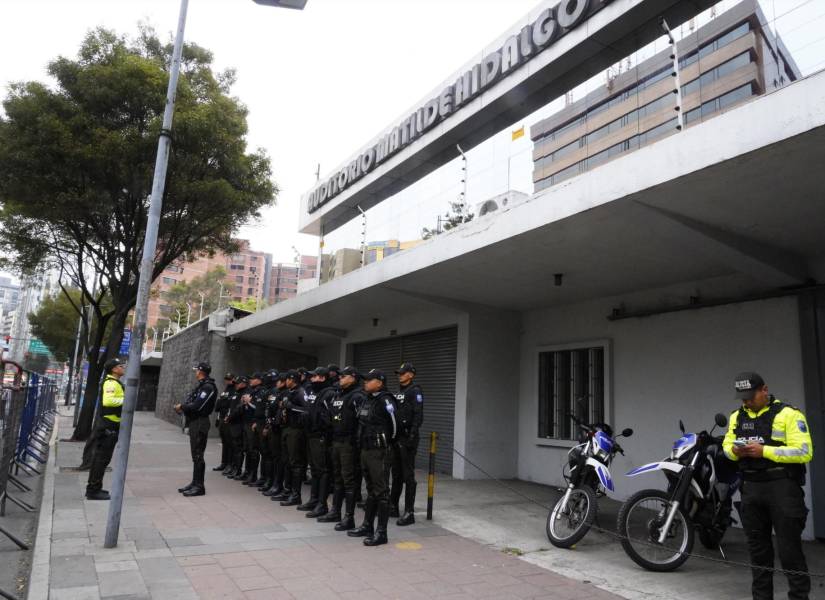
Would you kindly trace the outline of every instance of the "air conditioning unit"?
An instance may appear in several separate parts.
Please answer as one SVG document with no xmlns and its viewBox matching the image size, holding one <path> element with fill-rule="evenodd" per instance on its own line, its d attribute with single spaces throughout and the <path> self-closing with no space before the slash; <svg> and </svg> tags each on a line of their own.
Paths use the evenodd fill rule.
<svg viewBox="0 0 825 600">
<path fill-rule="evenodd" d="M 527 193 L 511 190 L 502 194 L 493 197 L 477 204 L 475 208 L 475 213 L 479 218 L 491 213 L 499 210 L 508 209 L 525 201 L 530 197 Z"/>
</svg>

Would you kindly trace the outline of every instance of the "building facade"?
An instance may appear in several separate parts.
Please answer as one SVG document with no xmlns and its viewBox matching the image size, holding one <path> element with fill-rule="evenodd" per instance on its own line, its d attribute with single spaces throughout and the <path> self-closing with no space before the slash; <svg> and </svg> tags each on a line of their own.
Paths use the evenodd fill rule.
<svg viewBox="0 0 825 600">
<path fill-rule="evenodd" d="M 269 292 L 267 298 L 268 304 L 274 304 L 291 298 L 299 293 L 298 287 L 301 280 L 315 280 L 318 275 L 317 270 L 318 260 L 317 256 L 302 255 L 298 263 L 276 263 L 271 266 L 270 274 Z"/>
<path fill-rule="evenodd" d="M 594 168 L 625 153 L 638 149 L 679 131 L 678 112 L 682 111 L 684 127 L 690 127 L 753 98 L 791 83 L 800 77 L 799 71 L 781 40 L 762 24 L 767 20 L 755 0 L 740 3 L 677 43 L 679 69 L 677 80 L 671 49 L 665 49 L 649 59 L 608 80 L 604 86 L 532 126 L 534 171 L 533 180 L 537 192 Z M 673 84 L 678 80 L 681 85 L 681 107 Z"/>
<path fill-rule="evenodd" d="M 9 277 L 0 277 L 0 306 L 4 313 L 11 313 L 16 309 L 20 301 L 21 288 L 19 284 L 15 282 Z"/>
</svg>

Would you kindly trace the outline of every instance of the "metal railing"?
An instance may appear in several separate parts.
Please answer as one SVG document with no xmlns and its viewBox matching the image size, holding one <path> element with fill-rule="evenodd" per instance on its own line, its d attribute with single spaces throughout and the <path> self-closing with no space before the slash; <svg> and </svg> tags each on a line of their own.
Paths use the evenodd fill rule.
<svg viewBox="0 0 825 600">
<path fill-rule="evenodd" d="M 49 446 L 48 439 L 54 424 L 57 384 L 51 379 L 26 370 L 17 364 L 9 361 L 0 361 L 2 380 L 0 387 L 0 517 L 5 516 L 7 500 L 27 512 L 33 512 L 36 507 L 9 493 L 10 485 L 23 492 L 29 492 L 33 489 L 24 482 L 21 476 L 36 476 L 41 474 L 39 466 L 46 463 Z M 28 545 L 0 526 L 0 532 L 25 551 Z"/>
</svg>

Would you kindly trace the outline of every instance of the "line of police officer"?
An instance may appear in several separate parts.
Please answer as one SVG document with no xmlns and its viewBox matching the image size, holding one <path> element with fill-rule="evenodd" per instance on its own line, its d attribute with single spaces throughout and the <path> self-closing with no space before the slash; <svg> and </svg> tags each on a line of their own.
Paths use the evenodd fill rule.
<svg viewBox="0 0 825 600">
<path fill-rule="evenodd" d="M 423 417 L 423 392 L 414 381 L 416 370 L 411 363 L 403 363 L 397 371 L 401 388 L 397 396 L 387 391 L 385 374 L 377 368 L 362 376 L 353 366 L 340 369 L 335 366 L 279 371 L 275 369 L 237 378 L 228 372 L 224 378 L 225 388 L 215 406 L 223 449 L 221 464 L 213 469 L 244 485 L 256 488 L 282 506 L 292 506 L 321 522 L 336 523 L 335 530 L 347 532 L 350 537 L 363 537 L 365 546 L 387 544 L 387 524 L 390 516 L 398 516 L 397 525 L 404 526 L 414 523 L 415 481 L 415 459 Z M 362 479 L 366 482 L 367 496 L 363 503 L 364 519 L 359 527 L 355 526 L 354 511 L 360 500 Z M 310 497 L 303 502 L 302 490 L 308 464 L 310 471 Z M 399 514 L 399 503 L 403 488 L 405 498 L 403 514 Z"/>
</svg>

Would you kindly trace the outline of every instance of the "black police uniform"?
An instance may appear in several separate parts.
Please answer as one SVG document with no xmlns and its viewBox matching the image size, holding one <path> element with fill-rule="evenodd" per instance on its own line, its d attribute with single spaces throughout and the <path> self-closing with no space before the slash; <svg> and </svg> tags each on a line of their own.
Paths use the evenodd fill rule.
<svg viewBox="0 0 825 600">
<path fill-rule="evenodd" d="M 389 516 L 389 474 L 391 466 L 391 458 L 390 449 L 396 434 L 396 426 L 394 396 L 384 388 L 377 392 L 368 394 L 358 413 L 359 425 L 358 435 L 361 449 L 361 462 L 363 474 L 366 480 L 368 493 L 364 509 L 364 521 L 360 527 L 347 533 L 353 537 L 367 536 L 363 544 L 370 546 L 387 543 L 387 524 Z M 373 529 L 373 523 L 377 513 L 377 528 Z"/>
<path fill-rule="evenodd" d="M 191 486 L 183 491 L 185 496 L 202 495 L 205 491 L 205 464 L 204 455 L 207 443 L 210 424 L 210 416 L 213 411 L 218 394 L 214 380 L 210 377 L 204 377 L 180 407 L 186 418 L 186 423 L 189 432 L 191 456 L 193 463 L 193 474 Z"/>
<path fill-rule="evenodd" d="M 331 437 L 331 419 L 329 409 L 337 389 L 328 381 L 312 383 L 312 390 L 306 398 L 309 410 L 308 415 L 307 434 L 309 443 L 311 474 L 311 496 L 309 501 L 298 509 L 308 509 L 307 518 L 315 518 L 325 515 L 328 511 L 327 501 L 330 489 Z"/>
<path fill-rule="evenodd" d="M 245 395 L 250 397 L 249 401 L 243 405 L 243 437 L 245 460 L 245 469 L 246 477 L 241 480 L 243 485 L 252 485 L 256 483 L 258 478 L 258 468 L 260 457 L 257 435 L 254 426 L 256 422 L 258 408 L 257 403 L 257 397 L 261 390 L 261 385 L 255 386 L 250 385 L 246 391 Z M 253 376 L 249 379 L 255 379 Z"/>
<path fill-rule="evenodd" d="M 266 413 L 268 406 L 270 393 L 269 376 L 262 376 L 263 383 L 253 391 L 253 403 L 255 404 L 254 417 L 255 448 L 258 454 L 260 467 L 260 474 L 258 479 L 249 483 L 249 486 L 266 489 L 271 485 L 272 473 L 271 474 L 272 459 L 268 444 L 266 428 Z"/>
<path fill-rule="evenodd" d="M 275 392 L 275 405 L 271 407 L 272 415 L 273 431 L 278 433 L 271 441 L 273 445 L 273 452 L 276 457 L 276 483 L 280 488 L 277 493 L 271 495 L 271 500 L 276 501 L 288 500 L 292 493 L 292 475 L 289 462 L 289 457 L 286 439 L 286 423 L 288 419 L 285 410 L 286 402 L 289 395 L 289 390 L 286 386 L 286 374 L 282 373 L 279 377 L 279 382 L 284 385 Z M 277 444 L 277 450 L 274 449 Z"/>
<path fill-rule="evenodd" d="M 399 392 L 396 396 L 398 435 L 393 451 L 392 484 L 390 497 L 391 501 L 391 514 L 397 514 L 399 501 L 403 485 L 405 493 L 404 514 L 396 523 L 400 526 L 410 525 L 415 522 L 414 515 L 414 507 L 417 484 L 415 478 L 415 460 L 419 442 L 419 431 L 423 421 L 423 393 L 420 386 L 414 382 L 405 387 L 401 387 Z"/>
<path fill-rule="evenodd" d="M 322 523 L 339 521 L 335 527 L 336 531 L 346 531 L 354 528 L 355 490 L 355 464 L 358 460 L 356 439 L 358 424 L 357 412 L 366 397 L 357 381 L 347 388 L 339 388 L 331 402 L 330 408 L 332 444 L 332 467 L 334 483 L 333 506 L 329 514 L 319 519 Z M 341 510 L 345 499 L 345 512 L 342 519 Z"/>
<path fill-rule="evenodd" d="M 305 430 L 306 417 L 308 410 L 303 387 L 297 385 L 288 391 L 281 413 L 283 431 L 283 435 L 292 483 L 290 497 L 280 503 L 284 506 L 301 506 L 301 489 L 306 467 L 306 450 L 307 446 Z M 295 377 L 294 381 L 299 381 Z"/>
<path fill-rule="evenodd" d="M 118 440 L 124 393 L 124 384 L 118 379 L 107 372 L 101 385 L 101 410 L 90 438 L 89 446 L 92 450 L 92 455 L 86 492 L 86 498 L 97 500 L 109 500 L 109 495 L 102 487 L 105 471 L 110 462 Z M 122 363 L 114 362 L 115 366 Z"/>
<path fill-rule="evenodd" d="M 222 449 L 221 454 L 221 461 L 219 466 L 213 468 L 213 471 L 227 471 L 230 467 L 232 463 L 232 448 L 231 437 L 229 432 L 230 426 L 225 420 L 229 412 L 230 400 L 235 388 L 234 382 L 227 383 L 225 388 L 216 401 L 215 410 L 217 414 L 215 424 L 219 431 Z"/>
<path fill-rule="evenodd" d="M 283 472 L 281 461 L 281 430 L 277 415 L 279 398 L 281 390 L 278 386 L 278 377 L 277 373 L 271 376 L 272 384 L 267 393 L 265 416 L 265 432 L 264 441 L 269 460 L 268 475 L 269 485 L 262 490 L 263 495 L 270 497 L 280 494 L 282 490 Z"/>
<path fill-rule="evenodd" d="M 241 400 L 243 394 L 247 394 L 247 386 L 246 379 L 244 376 L 236 385 L 236 387 L 229 399 L 229 407 L 226 419 L 228 427 L 230 440 L 232 460 L 231 469 L 227 475 L 228 478 L 238 480 L 242 479 L 249 474 L 244 472 L 243 420 L 244 406 Z"/>
</svg>

